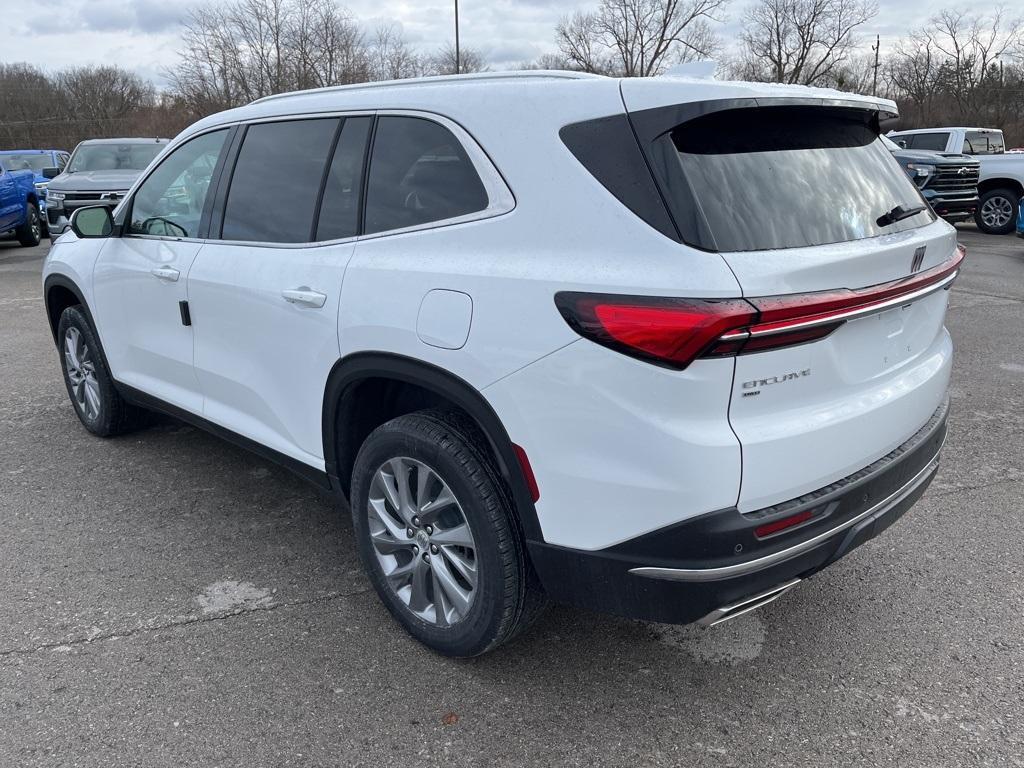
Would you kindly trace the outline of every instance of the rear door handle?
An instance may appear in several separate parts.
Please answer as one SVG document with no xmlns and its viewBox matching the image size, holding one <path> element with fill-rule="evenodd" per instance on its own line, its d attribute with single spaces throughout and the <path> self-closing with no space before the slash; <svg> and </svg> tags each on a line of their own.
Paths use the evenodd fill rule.
<svg viewBox="0 0 1024 768">
<path fill-rule="evenodd" d="M 177 282 L 181 273 L 172 267 L 166 266 L 161 266 L 151 270 L 151 274 L 160 279 L 169 282 Z"/>
<path fill-rule="evenodd" d="M 281 296 L 288 302 L 294 304 L 316 308 L 322 308 L 326 301 L 327 295 L 313 290 L 305 286 L 297 288 L 283 290 Z"/>
</svg>

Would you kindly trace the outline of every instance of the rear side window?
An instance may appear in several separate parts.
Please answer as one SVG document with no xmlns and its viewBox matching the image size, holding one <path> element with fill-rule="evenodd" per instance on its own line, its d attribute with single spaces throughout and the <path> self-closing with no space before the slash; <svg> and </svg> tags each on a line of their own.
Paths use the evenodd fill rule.
<svg viewBox="0 0 1024 768">
<path fill-rule="evenodd" d="M 399 116 L 381 116 L 378 121 L 369 171 L 365 217 L 365 233 L 372 233 L 405 228 L 454 218 L 487 209 L 488 204 L 487 193 L 473 165 L 459 141 L 446 127 L 428 119 Z"/>
<path fill-rule="evenodd" d="M 1001 133 L 991 132 L 976 132 L 965 132 L 965 139 L 962 150 L 965 154 L 995 154 L 1004 152 L 1005 148 L 1003 138 Z"/>
<path fill-rule="evenodd" d="M 222 234 L 224 240 L 284 243 L 310 242 L 313 238 L 313 225 L 321 184 L 339 124 L 338 119 L 311 119 L 257 124 L 248 127 L 235 165 L 225 206 Z"/>
<path fill-rule="evenodd" d="M 923 199 L 880 140 L 870 111 L 812 106 L 782 106 L 716 111 L 683 123 L 654 141 L 651 155 L 677 222 L 699 216 L 701 242 L 690 243 L 709 250 L 743 251 L 810 246 L 856 240 L 922 226 L 933 219 L 928 210 L 884 227 L 876 221 L 897 206 L 907 209 L 923 206 Z"/>
<path fill-rule="evenodd" d="M 912 149 L 945 152 L 948 141 L 948 134 L 942 133 L 924 133 L 922 134 L 909 134 L 901 138 L 907 142 L 907 147 Z"/>
</svg>

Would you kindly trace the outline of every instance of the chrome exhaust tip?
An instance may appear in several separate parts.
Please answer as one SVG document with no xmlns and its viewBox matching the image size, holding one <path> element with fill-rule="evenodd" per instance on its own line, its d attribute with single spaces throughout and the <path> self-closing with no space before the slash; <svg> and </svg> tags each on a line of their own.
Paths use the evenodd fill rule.
<svg viewBox="0 0 1024 768">
<path fill-rule="evenodd" d="M 712 627 L 740 616 L 773 602 L 799 583 L 801 579 L 795 578 L 789 581 L 782 583 L 762 592 L 734 603 L 716 609 L 698 620 L 697 624 L 707 627 Z"/>
</svg>

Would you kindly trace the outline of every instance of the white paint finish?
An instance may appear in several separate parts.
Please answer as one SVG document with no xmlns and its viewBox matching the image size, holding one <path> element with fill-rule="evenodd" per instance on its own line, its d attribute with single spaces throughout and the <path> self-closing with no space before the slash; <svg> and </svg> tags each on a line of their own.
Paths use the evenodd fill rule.
<svg viewBox="0 0 1024 768">
<path fill-rule="evenodd" d="M 452 350 L 460 349 L 464 346 L 469 336 L 472 322 L 473 306 L 472 298 L 466 293 L 442 289 L 433 289 L 425 295 L 420 306 L 416 328 L 419 339 L 427 345 Z"/>
<path fill-rule="evenodd" d="M 583 339 L 488 387 L 484 393 L 505 425 L 512 440 L 526 449 L 541 491 L 537 511 L 545 540 L 554 544 L 588 550 L 604 548 L 687 518 L 735 505 L 740 485 L 740 448 L 726 418 L 734 361 L 729 359 L 700 360 L 681 373 L 634 360 Z"/>
<path fill-rule="evenodd" d="M 182 325 L 178 302 L 188 299 L 186 275 L 202 245 L 198 242 L 142 237 L 122 237 L 108 239 L 95 265 L 92 310 L 112 373 L 118 381 L 141 390 L 181 408 L 197 413 L 201 411 L 202 397 L 193 367 L 193 328 Z M 154 271 L 180 274 L 176 281 L 160 278 Z"/>
<path fill-rule="evenodd" d="M 950 259 L 956 247 L 956 230 L 943 220 L 938 219 L 927 226 L 895 234 L 823 246 L 721 254 L 742 284 L 744 296 L 756 297 L 844 288 L 855 289 L 903 278 L 909 275 L 915 250 L 923 244 L 926 248 L 922 270 L 932 268 Z"/>
<path fill-rule="evenodd" d="M 188 276 L 188 291 L 195 332 L 195 369 L 204 396 L 203 417 L 314 467 L 324 468 L 321 418 L 323 394 L 329 372 L 338 358 L 337 322 L 344 271 L 354 249 L 353 243 L 311 248 L 271 248 L 210 242 L 202 249 Z M 281 291 L 305 286 L 327 297 L 320 308 L 291 303 L 284 298 Z M 363 294 L 368 301 L 374 294 Z"/>
</svg>

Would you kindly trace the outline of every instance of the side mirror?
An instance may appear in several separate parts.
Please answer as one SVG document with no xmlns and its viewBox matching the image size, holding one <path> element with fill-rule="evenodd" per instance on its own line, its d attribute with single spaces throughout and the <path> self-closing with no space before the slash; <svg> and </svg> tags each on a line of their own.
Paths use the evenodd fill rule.
<svg viewBox="0 0 1024 768">
<path fill-rule="evenodd" d="M 44 178 L 51 179 L 56 178 L 60 173 L 60 169 L 55 167 L 50 167 L 42 169 L 42 174 Z"/>
<path fill-rule="evenodd" d="M 898 145 L 903 149 L 907 149 L 907 144 L 905 140 L 900 140 L 899 142 L 898 140 Z"/>
<path fill-rule="evenodd" d="M 70 227 L 78 238 L 102 238 L 109 237 L 114 229 L 113 217 L 110 209 L 105 206 L 90 206 L 77 209 L 73 212 L 70 221 Z"/>
</svg>

